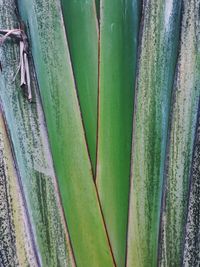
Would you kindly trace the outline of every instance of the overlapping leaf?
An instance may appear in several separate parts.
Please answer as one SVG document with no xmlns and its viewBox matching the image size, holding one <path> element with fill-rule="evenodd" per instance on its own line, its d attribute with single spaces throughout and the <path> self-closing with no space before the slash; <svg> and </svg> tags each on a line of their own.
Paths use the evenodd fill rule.
<svg viewBox="0 0 200 267">
<path fill-rule="evenodd" d="M 31 238 L 34 245 L 37 263 L 37 265 L 54 266 L 61 264 L 64 266 L 73 266 L 73 258 L 71 254 L 67 234 L 59 201 L 55 176 L 48 141 L 42 109 L 37 90 L 37 84 L 31 63 L 31 72 L 32 88 L 34 95 L 34 103 L 30 104 L 23 94 L 22 90 L 19 85 L 20 82 L 18 78 L 13 82 L 13 78 L 19 63 L 19 44 L 13 40 L 10 40 L 1 47 L 1 58 L 2 70 L 0 82 L 0 96 L 3 109 L 15 156 L 15 161 L 21 181 L 21 188 L 24 197 L 23 200 L 26 204 L 26 215 L 28 219 L 32 234 Z M 0 29 L 12 29 L 18 27 L 18 23 L 15 13 L 16 5 L 14 0 L 0 0 Z"/>
<path fill-rule="evenodd" d="M 164 167 L 167 138 L 171 94 L 174 76 L 179 40 L 180 12 L 181 1 L 167 0 L 160 1 L 156 0 L 150 1 L 146 0 L 144 3 L 140 50 L 136 89 L 133 134 L 132 164 L 131 169 L 131 184 L 129 216 L 128 247 L 127 266 L 131 267 L 152 266 L 156 266 L 157 258 L 159 227 Z"/>
<path fill-rule="evenodd" d="M 0 247 L 0 265 L 3 266 L 37 266 L 37 262 L 33 244 L 27 216 L 26 215 L 26 209 L 25 204 L 23 200 L 22 193 L 20 187 L 20 182 L 16 172 L 9 142 L 8 136 L 6 132 L 5 124 L 3 118 L 2 112 L 0 110 L 0 180 Z"/>
<path fill-rule="evenodd" d="M 19 62 L 19 45 L 16 40 L 9 40 L 0 47 L 0 97 L 3 114 L 0 109 L 0 266 L 97 266 L 101 267 L 124 266 L 130 267 L 169 266 L 198 266 L 200 261 L 199 232 L 200 223 L 199 212 L 199 120 L 200 75 L 200 59 L 199 55 L 200 27 L 199 16 L 200 0 L 148 0 L 144 1 L 136 0 L 81 0 L 17 0 L 20 14 L 26 24 L 30 48 L 33 58 L 29 57 L 33 103 L 28 103 L 19 84 L 19 78 L 13 81 Z M 15 11 L 16 0 L 0 0 L 0 29 L 18 27 Z M 143 3 L 142 23 L 140 24 L 142 1 Z M 183 10 L 181 23 L 181 6 L 183 1 Z M 136 91 L 134 100 L 135 83 Z"/>
<path fill-rule="evenodd" d="M 92 174 L 81 117 L 69 53 L 62 16 L 60 2 L 57 0 L 43 1 L 45 0 L 34 0 L 31 2 L 27 0 L 20 0 L 19 5 L 22 17 L 28 23 L 30 31 L 32 49 L 42 100 L 47 126 L 53 160 L 61 194 L 62 202 L 66 218 L 76 262 L 78 266 L 113 266 L 113 261 L 101 213 L 96 190 Z"/>
<path fill-rule="evenodd" d="M 166 165 L 166 181 L 165 186 L 163 208 L 161 224 L 161 237 L 160 244 L 161 248 L 160 255 L 160 266 L 180 266 L 182 263 L 182 256 L 183 252 L 185 228 L 187 217 L 187 207 L 189 195 L 190 165 L 191 167 L 193 147 L 198 109 L 198 105 L 200 93 L 200 77 L 199 72 L 200 68 L 199 53 L 199 29 L 199 9 L 200 1 L 193 0 L 189 1 L 184 1 L 183 15 L 181 33 L 181 44 L 174 89 L 172 107 L 171 123 L 170 128 L 167 160 Z"/>
<path fill-rule="evenodd" d="M 62 0 L 62 8 L 69 46 L 74 76 L 76 83 L 82 116 L 85 129 L 86 137 L 93 168 L 93 172 L 95 172 L 96 164 L 96 147 L 97 125 L 97 103 L 98 81 L 98 38 L 99 40 L 98 31 L 98 25 L 94 0 L 85 0 L 79 1 L 67 0 L 69 1 Z"/>
<path fill-rule="evenodd" d="M 131 146 L 132 120 L 134 101 L 134 88 L 135 82 L 138 38 L 140 15 L 141 1 L 134 0 L 122 1 L 118 0 L 114 1 L 101 0 L 100 3 L 100 43 L 99 52 L 100 50 L 99 61 L 100 66 L 99 73 L 99 94 L 98 129 L 97 174 L 96 180 L 106 224 L 117 265 L 124 266 L 125 262 L 126 245 L 128 210 Z"/>
</svg>

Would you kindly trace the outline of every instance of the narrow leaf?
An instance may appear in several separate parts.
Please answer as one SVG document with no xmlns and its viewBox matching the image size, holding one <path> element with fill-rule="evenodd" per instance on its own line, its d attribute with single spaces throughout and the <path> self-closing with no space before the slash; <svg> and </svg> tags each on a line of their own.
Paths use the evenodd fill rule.
<svg viewBox="0 0 200 267">
<path fill-rule="evenodd" d="M 32 49 L 45 115 L 52 154 L 57 177 L 59 182 L 61 196 L 76 262 L 78 266 L 100 266 L 105 267 L 113 266 L 113 262 L 101 213 L 91 169 L 91 165 L 89 160 L 77 96 L 66 37 L 61 12 L 60 2 L 56 0 L 42 1 L 44 0 L 19 0 L 20 8 L 23 19 L 28 22 L 30 31 Z"/>
<path fill-rule="evenodd" d="M 15 170 L 11 149 L 5 126 L 2 114 L 0 110 L 0 220 L 1 224 L 0 231 L 0 266 L 37 266 L 37 262 L 35 253 L 34 248 L 34 244 L 32 243 L 31 232 L 28 223 L 28 219 L 26 213 L 25 204 L 23 201 L 23 195 L 21 191 L 20 186 L 19 178 Z"/>
<path fill-rule="evenodd" d="M 121 0 L 111 1 L 101 0 L 100 21 L 100 69 L 99 86 L 98 143 L 97 166 L 97 174 L 96 181 L 106 223 L 117 266 L 124 266 L 125 262 L 126 243 L 128 212 L 129 185 L 130 169 L 132 122 L 134 95 L 134 88 L 136 72 L 137 45 L 139 26 L 141 1 L 134 0 L 122 1 Z"/>
<path fill-rule="evenodd" d="M 29 220 L 32 231 L 32 238 L 35 243 L 35 249 L 37 256 L 37 265 L 50 266 L 57 266 L 61 263 L 65 266 L 73 266 L 73 258 L 71 254 L 69 242 L 60 206 L 55 176 L 48 141 L 44 118 L 39 96 L 37 90 L 37 84 L 33 70 L 33 66 L 30 59 L 32 91 L 34 95 L 34 103 L 29 103 L 23 93 L 20 83 L 19 75 L 13 83 L 13 78 L 16 72 L 19 62 L 19 43 L 11 40 L 9 42 L 5 42 L 3 46 L 0 50 L 0 58 L 2 66 L 2 70 L 0 78 L 0 96 L 3 110 L 12 142 L 13 150 L 15 157 L 15 161 L 21 181 L 21 186 L 27 207 L 26 213 Z M 0 0 L 0 29 L 11 29 L 16 28 L 19 22 L 16 18 L 15 11 L 16 5 L 14 0 Z"/>
<path fill-rule="evenodd" d="M 171 93 L 172 88 L 178 49 L 180 18 L 180 11 L 181 1 L 171 0 L 147 0 L 144 3 L 140 50 L 135 102 L 133 133 L 132 163 L 131 170 L 131 185 L 129 215 L 128 246 L 127 267 L 157 266 L 157 258 L 159 227 L 159 222 L 161 203 L 163 179 L 164 166 L 167 138 Z"/>
<path fill-rule="evenodd" d="M 78 92 L 83 119 L 89 151 L 92 163 L 93 171 L 95 171 L 96 161 L 96 151 L 97 107 L 98 76 L 98 27 L 94 0 L 85 0 L 79 1 L 67 0 L 69 1 L 62 0 L 62 8 L 69 47 L 73 70 Z"/>
<path fill-rule="evenodd" d="M 187 206 L 189 194 L 189 186 L 190 168 L 192 160 L 192 155 L 195 132 L 199 98 L 200 94 L 200 76 L 199 72 L 200 68 L 199 45 L 200 36 L 199 31 L 199 21 L 200 1 L 193 0 L 188 1 L 184 0 L 182 25 L 181 34 L 181 45 L 174 88 L 173 102 L 169 140 L 169 144 L 166 167 L 166 184 L 164 194 L 163 210 L 161 223 L 160 258 L 160 266 L 181 266 L 182 262 L 182 254 L 186 220 L 187 220 Z"/>
</svg>

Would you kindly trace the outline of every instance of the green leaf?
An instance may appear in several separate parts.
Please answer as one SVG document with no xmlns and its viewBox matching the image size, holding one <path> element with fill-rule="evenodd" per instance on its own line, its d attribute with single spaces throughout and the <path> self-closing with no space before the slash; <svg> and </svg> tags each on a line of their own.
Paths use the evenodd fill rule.
<svg viewBox="0 0 200 267">
<path fill-rule="evenodd" d="M 16 72 L 19 61 L 19 45 L 15 40 L 10 40 L 3 45 L 0 50 L 2 69 L 0 83 L 0 98 L 12 144 L 15 157 L 15 164 L 17 168 L 20 179 L 20 184 L 23 195 L 23 200 L 26 206 L 26 214 L 29 226 L 31 230 L 31 238 L 37 258 L 37 265 L 50 266 L 56 266 L 64 263 L 64 266 L 73 266 L 73 259 L 70 248 L 67 231 L 64 222 L 62 211 L 57 190 L 57 185 L 50 152 L 44 118 L 39 96 L 37 90 L 37 83 L 33 69 L 33 65 L 30 57 L 32 89 L 34 96 L 34 103 L 29 103 L 24 95 L 18 78 L 13 83 L 13 78 Z M 0 29 L 12 29 L 17 27 L 18 23 L 16 19 L 15 11 L 16 5 L 14 0 L 0 0 Z"/>
<path fill-rule="evenodd" d="M 34 245 L 31 241 L 31 234 L 28 223 L 28 219 L 26 215 L 25 203 L 23 201 L 22 193 L 20 187 L 19 177 L 17 175 L 15 168 L 8 136 L 6 130 L 5 124 L 3 118 L 2 112 L 0 110 L 0 201 L 1 199 L 0 208 L 0 220 L 1 224 L 0 233 L 0 266 L 36 266 L 37 263 L 34 250 Z"/>
<path fill-rule="evenodd" d="M 78 266 L 99 266 L 106 267 L 113 266 L 113 261 L 102 218 L 96 190 L 92 174 L 90 161 L 88 155 L 79 106 L 71 64 L 70 60 L 68 47 L 61 12 L 61 7 L 58 0 L 51 0 L 47 1 L 39 0 L 19 0 L 20 8 L 23 19 L 28 22 L 30 31 L 33 56 L 37 74 L 47 126 L 51 149 L 56 173 L 59 183 L 61 196 L 71 240 L 76 262 Z"/>
<path fill-rule="evenodd" d="M 164 166 L 167 138 L 171 94 L 178 50 L 180 18 L 180 10 L 181 2 L 174 0 L 156 0 L 150 1 L 146 0 L 144 3 L 140 50 L 136 88 L 133 133 L 132 164 L 131 169 L 131 185 L 129 215 L 128 247 L 127 266 L 129 267 L 156 266 L 157 262 L 158 239 L 159 233 L 159 221 L 161 205 Z"/>
<path fill-rule="evenodd" d="M 97 171 L 96 181 L 105 220 L 117 266 L 125 266 L 126 243 L 127 229 L 129 188 L 130 166 L 132 123 L 134 96 L 134 87 L 136 72 L 136 61 L 140 13 L 141 1 L 134 0 L 122 1 L 118 0 L 114 1 L 110 1 L 102 0 L 100 14 L 100 70 L 99 85 L 98 138 Z"/>
<path fill-rule="evenodd" d="M 69 47 L 73 70 L 77 88 L 83 120 L 85 128 L 86 138 L 92 163 L 93 171 L 95 171 L 96 165 L 96 152 L 97 118 L 97 102 L 98 80 L 98 26 L 94 0 L 84 0 L 80 1 L 68 0 L 62 0 L 62 8 Z"/>
<path fill-rule="evenodd" d="M 173 95 L 172 110 L 167 160 L 166 167 L 166 183 L 164 195 L 163 209 L 161 225 L 161 238 L 160 242 L 161 248 L 160 257 L 162 266 L 182 266 L 182 261 L 183 244 L 185 231 L 185 226 L 187 218 L 187 209 L 189 194 L 189 186 L 190 168 L 192 160 L 192 155 L 198 107 L 200 92 L 200 76 L 199 72 L 200 68 L 199 45 L 200 36 L 199 31 L 199 9 L 200 1 L 191 0 L 193 1 L 184 1 L 181 35 L 181 44 L 176 76 Z"/>
</svg>

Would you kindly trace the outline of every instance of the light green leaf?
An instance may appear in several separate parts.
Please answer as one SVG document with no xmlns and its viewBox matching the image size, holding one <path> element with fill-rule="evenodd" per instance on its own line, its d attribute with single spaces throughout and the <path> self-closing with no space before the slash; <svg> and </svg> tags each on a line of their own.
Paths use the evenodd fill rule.
<svg viewBox="0 0 200 267">
<path fill-rule="evenodd" d="M 115 258 L 117 266 L 124 266 L 125 262 L 126 245 L 128 210 L 131 146 L 132 120 L 134 101 L 134 90 L 136 71 L 136 64 L 141 1 L 133 0 L 124 1 L 118 0 L 114 1 L 100 0 L 101 7 L 100 12 L 100 56 L 99 99 L 98 122 L 98 142 L 97 165 L 97 174 L 96 181 L 104 216 Z"/>
<path fill-rule="evenodd" d="M 44 0 L 22 0 L 19 1 L 21 13 L 23 18 L 29 25 L 32 49 L 42 100 L 47 126 L 48 133 L 56 175 L 58 179 L 61 196 L 76 262 L 78 266 L 100 266 L 105 267 L 113 266 L 113 261 L 104 226 L 92 173 L 91 166 L 88 154 L 77 95 L 70 59 L 63 21 L 62 19 L 60 2 L 56 0 L 42 1 Z"/>
</svg>

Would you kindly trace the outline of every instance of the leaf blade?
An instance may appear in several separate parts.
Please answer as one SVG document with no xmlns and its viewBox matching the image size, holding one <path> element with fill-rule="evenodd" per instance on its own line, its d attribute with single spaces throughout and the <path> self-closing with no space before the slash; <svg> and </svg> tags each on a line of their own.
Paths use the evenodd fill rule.
<svg viewBox="0 0 200 267">
<path fill-rule="evenodd" d="M 98 140 L 96 182 L 104 216 L 110 240 L 117 266 L 124 266 L 125 262 L 126 240 L 128 209 L 129 181 L 130 171 L 130 160 L 132 125 L 132 120 L 134 96 L 134 87 L 136 68 L 137 40 L 139 27 L 140 11 L 140 1 L 106 1 L 102 0 L 100 4 L 100 50 L 99 61 L 100 65 L 99 90 L 98 129 Z"/>
<path fill-rule="evenodd" d="M 195 134 L 195 128 L 198 110 L 199 94 L 200 96 L 199 85 L 199 71 L 198 30 L 198 21 L 197 17 L 199 6 L 199 1 L 183 1 L 183 6 L 184 8 L 181 33 L 181 44 L 175 82 L 174 86 L 171 121 L 169 137 L 166 174 L 166 185 L 164 194 L 162 219 L 161 224 L 161 230 L 163 234 L 160 241 L 161 247 L 160 264 L 166 267 L 166 264 L 175 265 L 182 264 L 182 256 L 186 218 L 189 193 L 190 168 L 192 160 L 192 153 Z"/>
<path fill-rule="evenodd" d="M 77 96 L 66 37 L 63 23 L 60 2 L 51 0 L 49 3 L 39 0 L 34 0 L 31 4 L 28 0 L 23 0 L 21 7 L 21 14 L 29 23 L 30 32 L 34 39 L 32 43 L 32 51 L 37 73 L 40 90 L 47 126 L 51 149 L 55 168 L 60 188 L 61 196 L 73 249 L 77 265 L 84 266 L 88 266 L 89 262 L 93 267 L 97 264 L 100 266 L 113 266 L 113 261 L 105 230 L 92 174 L 81 117 L 80 109 Z M 43 26 L 45 22 L 45 29 Z M 77 224 L 77 217 L 79 220 Z"/>
<path fill-rule="evenodd" d="M 32 243 L 31 234 L 30 230 L 28 226 L 28 219 L 26 215 L 25 206 L 23 202 L 23 197 L 20 188 L 18 177 L 15 168 L 10 145 L 9 139 L 7 134 L 2 112 L 0 110 L 0 164 L 1 170 L 0 174 L 1 186 L 1 191 L 0 195 L 1 201 L 1 212 L 0 216 L 1 222 L 1 226 L 0 253 L 1 257 L 0 261 L 3 266 L 15 266 L 19 265 L 23 266 L 27 265 L 36 266 L 37 264 L 37 260 L 34 249 L 34 244 Z"/>
<path fill-rule="evenodd" d="M 43 113 L 37 89 L 37 83 L 31 58 L 29 58 L 31 73 L 32 89 L 35 96 L 36 103 L 29 103 L 27 99 L 23 96 L 22 88 L 20 86 L 19 78 L 12 82 L 15 73 L 19 62 L 19 44 L 12 41 L 4 44 L 1 48 L 1 52 L 2 72 L 0 82 L 0 94 L 2 107 L 7 125 L 15 159 L 15 163 L 17 168 L 21 183 L 21 189 L 23 193 L 23 199 L 26 204 L 26 210 L 29 225 L 31 229 L 31 237 L 35 244 L 35 252 L 37 256 L 37 265 L 44 264 L 42 265 L 55 266 L 60 262 L 64 262 L 66 266 L 74 266 L 68 234 L 62 216 L 62 210 L 59 209 L 59 197 L 57 192 L 55 175 L 49 148 L 48 140 Z M 10 29 L 15 28 L 18 23 L 15 12 L 16 6 L 16 2 L 12 0 L 7 1 L 0 0 L 0 27 Z"/>
<path fill-rule="evenodd" d="M 71 60 L 79 98 L 81 111 L 85 128 L 86 138 L 88 144 L 89 152 L 92 163 L 93 170 L 95 173 L 96 163 L 96 151 L 97 119 L 97 100 L 98 78 L 98 27 L 94 0 L 74 1 L 66 1 L 62 1 L 63 16 L 68 40 Z"/>
<path fill-rule="evenodd" d="M 145 1 L 143 9 L 143 25 L 140 48 L 140 54 L 138 66 L 138 74 L 136 86 L 135 107 L 133 131 L 132 157 L 131 172 L 131 185 L 129 215 L 128 250 L 127 261 L 127 266 L 156 266 L 157 262 L 160 211 L 162 194 L 163 178 L 166 147 L 171 94 L 178 50 L 178 42 L 180 19 L 180 2 L 173 1 Z"/>
</svg>

